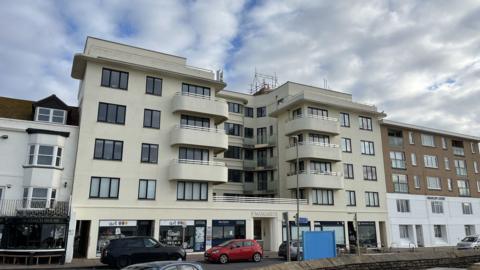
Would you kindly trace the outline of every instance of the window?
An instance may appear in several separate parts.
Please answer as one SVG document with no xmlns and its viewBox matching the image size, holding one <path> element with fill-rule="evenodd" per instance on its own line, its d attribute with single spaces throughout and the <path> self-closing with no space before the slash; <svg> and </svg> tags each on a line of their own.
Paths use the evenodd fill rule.
<svg viewBox="0 0 480 270">
<path fill-rule="evenodd" d="M 247 138 L 253 138 L 254 136 L 254 129 L 252 128 L 245 127 L 244 130 L 244 137 Z"/>
<path fill-rule="evenodd" d="M 120 141 L 102 139 L 95 139 L 94 159 L 109 160 L 122 161 L 123 143 L 124 142 Z"/>
<path fill-rule="evenodd" d="M 242 183 L 242 176 L 243 172 L 242 170 L 228 169 L 228 182 Z"/>
<path fill-rule="evenodd" d="M 128 76 L 129 76 L 128 72 L 125 72 L 113 70 L 105 68 L 103 68 L 102 73 L 101 86 L 113 88 L 118 89 L 127 90 L 128 86 Z"/>
<path fill-rule="evenodd" d="M 457 180 L 457 184 L 459 191 L 459 196 L 463 196 L 466 197 L 470 196 L 470 193 L 469 184 L 467 180 Z"/>
<path fill-rule="evenodd" d="M 313 200 L 313 204 L 320 205 L 334 205 L 334 201 L 333 192 L 332 190 L 324 189 L 314 189 L 312 190 Z"/>
<path fill-rule="evenodd" d="M 55 146 L 45 145 L 33 144 L 29 146 L 28 159 L 28 165 L 39 166 L 48 166 L 61 167 L 62 163 L 62 156 L 63 150 L 61 147 Z"/>
<path fill-rule="evenodd" d="M 399 169 L 405 169 L 406 167 L 405 156 L 404 152 L 399 152 L 391 151 L 390 154 L 390 156 L 392 168 Z"/>
<path fill-rule="evenodd" d="M 435 147 L 434 141 L 434 137 L 433 135 L 421 134 L 421 141 L 423 146 Z"/>
<path fill-rule="evenodd" d="M 410 212 L 409 201 L 410 200 L 402 199 L 397 199 L 396 202 L 397 208 L 397 212 L 400 212 L 405 213 Z"/>
<path fill-rule="evenodd" d="M 185 161 L 189 160 L 190 161 L 194 160 L 195 161 L 199 161 L 208 162 L 209 160 L 209 150 L 205 149 L 196 148 L 192 148 L 180 147 L 179 150 L 179 159 L 180 161 L 185 160 Z"/>
<path fill-rule="evenodd" d="M 453 140 L 452 141 L 452 147 L 454 155 L 460 156 L 464 156 L 464 148 L 463 141 Z"/>
<path fill-rule="evenodd" d="M 242 130 L 242 125 L 230 123 L 225 122 L 224 125 L 225 131 L 227 135 L 238 136 L 242 136 L 241 132 Z"/>
<path fill-rule="evenodd" d="M 440 178 L 438 177 L 434 177 L 428 176 L 426 177 L 427 181 L 427 188 L 431 190 L 441 190 L 441 185 Z"/>
<path fill-rule="evenodd" d="M 464 215 L 471 215 L 473 214 L 472 205 L 473 204 L 465 202 L 463 203 L 462 204 L 462 211 Z"/>
<path fill-rule="evenodd" d="M 192 182 L 178 181 L 177 184 L 177 200 L 192 201 L 207 201 L 208 199 L 208 183 L 198 182 Z"/>
<path fill-rule="evenodd" d="M 363 172 L 364 180 L 377 181 L 377 174 L 376 167 L 374 166 L 365 166 L 364 164 L 363 168 Z"/>
<path fill-rule="evenodd" d="M 340 125 L 343 127 L 350 127 L 350 118 L 348 113 L 342 113 L 341 111 L 340 116 Z"/>
<path fill-rule="evenodd" d="M 411 162 L 412 166 L 417 166 L 416 154 L 415 153 L 411 153 Z"/>
<path fill-rule="evenodd" d="M 149 94 L 160 96 L 162 95 L 162 79 L 148 76 L 146 78 L 146 93 Z"/>
<path fill-rule="evenodd" d="M 344 166 L 344 178 L 347 179 L 354 179 L 354 171 L 353 164 L 345 164 L 347 163 L 343 164 Z"/>
<path fill-rule="evenodd" d="M 294 119 L 301 118 L 303 114 L 302 109 L 303 108 L 298 108 L 292 111 L 292 119 Z"/>
<path fill-rule="evenodd" d="M 443 206 L 443 202 L 441 201 L 431 201 L 432 214 L 433 213 L 438 214 L 442 214 L 444 213 Z"/>
<path fill-rule="evenodd" d="M 372 131 L 372 119 L 369 117 L 359 116 L 359 128 L 362 130 L 367 130 Z"/>
<path fill-rule="evenodd" d="M 240 104 L 231 102 L 227 102 L 228 104 L 228 111 L 232 113 L 236 113 L 241 114 L 242 112 L 243 106 Z"/>
<path fill-rule="evenodd" d="M 466 176 L 467 174 L 466 164 L 465 160 L 454 160 L 454 162 L 456 170 L 456 174 L 459 176 Z"/>
<path fill-rule="evenodd" d="M 97 120 L 99 122 L 103 122 L 117 124 L 125 124 L 125 122 L 126 106 L 113 104 L 104 103 L 100 102 L 99 105 Z"/>
<path fill-rule="evenodd" d="M 244 149 L 244 159 L 247 160 L 253 160 L 254 158 L 254 153 L 253 149 L 246 149 L 248 148 Z"/>
<path fill-rule="evenodd" d="M 477 174 L 479 173 L 478 165 L 477 161 L 473 161 L 474 172 Z"/>
<path fill-rule="evenodd" d="M 378 192 L 365 192 L 365 198 L 366 206 L 369 207 L 379 207 L 379 197 Z"/>
<path fill-rule="evenodd" d="M 110 198 L 117 199 L 119 194 L 119 183 L 120 179 L 118 178 L 102 177 L 92 177 L 91 179 L 90 194 L 90 198 Z"/>
<path fill-rule="evenodd" d="M 478 180 L 476 181 L 477 185 L 477 192 L 480 192 L 480 180 Z"/>
<path fill-rule="evenodd" d="M 424 166 L 427 168 L 438 168 L 438 161 L 436 156 L 428 155 L 424 155 Z"/>
<path fill-rule="evenodd" d="M 158 161 L 158 144 L 152 144 L 142 143 L 141 154 L 141 162 L 144 163 L 157 163 Z"/>
<path fill-rule="evenodd" d="M 414 181 L 415 189 L 420 189 L 421 187 L 420 179 L 416 174 L 414 177 L 413 175 Z"/>
<path fill-rule="evenodd" d="M 442 143 L 442 147 L 443 149 L 447 149 L 447 142 L 445 137 L 442 137 L 441 139 Z"/>
<path fill-rule="evenodd" d="M 475 146 L 473 142 L 470 143 L 471 148 L 471 152 L 472 154 L 476 153 L 475 150 Z"/>
<path fill-rule="evenodd" d="M 475 225 L 466 225 L 464 226 L 465 228 L 465 236 L 471 236 L 476 234 L 475 227 Z"/>
<path fill-rule="evenodd" d="M 356 198 L 355 191 L 353 191 L 347 190 L 346 193 L 347 202 L 347 206 L 356 206 Z"/>
<path fill-rule="evenodd" d="M 312 142 L 324 144 L 330 144 L 330 139 L 328 135 L 319 134 L 311 133 L 309 135 L 309 140 Z"/>
<path fill-rule="evenodd" d="M 204 96 L 211 96 L 211 92 L 210 88 L 201 86 L 184 83 L 182 85 L 182 93 L 184 94 L 188 94 Z"/>
<path fill-rule="evenodd" d="M 403 134 L 401 130 L 388 129 L 388 137 L 389 145 L 392 146 L 403 146 Z"/>
<path fill-rule="evenodd" d="M 260 127 L 262 128 L 257 128 L 257 144 L 266 144 L 267 142 L 267 131 L 266 127 Z"/>
<path fill-rule="evenodd" d="M 307 114 L 311 116 L 320 117 L 328 117 L 328 111 L 324 109 L 316 108 L 312 107 L 308 107 L 307 110 Z"/>
<path fill-rule="evenodd" d="M 272 136 L 273 136 L 273 132 L 274 134 L 273 129 L 273 125 L 270 125 L 269 128 L 269 135 Z"/>
<path fill-rule="evenodd" d="M 160 122 L 161 112 L 156 110 L 145 109 L 144 112 L 144 122 L 143 126 L 147 128 L 152 128 L 159 129 L 160 127 Z"/>
<path fill-rule="evenodd" d="M 156 195 L 156 180 L 150 180 L 140 179 L 139 182 L 138 199 L 154 200 Z"/>
<path fill-rule="evenodd" d="M 448 191 L 453 191 L 452 179 L 448 178 L 447 181 Z"/>
<path fill-rule="evenodd" d="M 399 231 L 401 240 L 402 239 L 409 239 L 409 226 L 407 225 L 399 225 Z"/>
<path fill-rule="evenodd" d="M 374 143 L 370 141 L 365 141 L 361 140 L 361 153 L 364 155 L 375 155 L 374 147 Z"/>
<path fill-rule="evenodd" d="M 442 238 L 443 236 L 442 227 L 444 226 L 440 225 L 434 225 L 434 236 L 437 238 Z"/>
<path fill-rule="evenodd" d="M 332 167 L 330 162 L 323 162 L 310 160 L 310 169 L 312 173 L 329 173 L 332 171 Z"/>
<path fill-rule="evenodd" d="M 266 115 L 266 107 L 259 107 L 257 108 L 257 112 L 256 117 L 258 118 L 267 116 Z"/>
<path fill-rule="evenodd" d="M 253 118 L 254 116 L 254 112 L 253 108 L 249 107 L 244 107 L 244 111 L 245 109 L 244 113 L 245 117 Z"/>
<path fill-rule="evenodd" d="M 228 150 L 224 152 L 224 158 L 241 159 L 242 157 L 241 152 L 242 154 L 242 149 L 241 147 L 233 146 L 228 146 Z"/>
<path fill-rule="evenodd" d="M 341 138 L 341 147 L 343 152 L 353 153 L 352 152 L 351 139 L 347 138 Z"/>
<path fill-rule="evenodd" d="M 268 178 L 267 173 L 266 171 L 262 171 L 257 173 L 257 190 L 262 191 L 266 191 L 268 187 L 268 181 L 267 183 Z"/>
<path fill-rule="evenodd" d="M 254 181 L 254 173 L 250 171 L 245 171 L 244 180 L 244 182 L 249 183 L 253 183 Z"/>
<path fill-rule="evenodd" d="M 444 161 L 445 170 L 450 170 L 449 160 L 447 156 L 446 158 L 445 156 Z"/>
<path fill-rule="evenodd" d="M 409 140 L 409 144 L 414 144 L 414 139 L 413 132 L 411 131 L 408 132 Z"/>
<path fill-rule="evenodd" d="M 198 127 L 209 128 L 210 126 L 210 119 L 201 117 L 186 115 L 181 115 L 181 123 L 180 121 L 181 126 L 191 126 Z"/>
<path fill-rule="evenodd" d="M 66 120 L 66 112 L 65 110 L 53 109 L 49 108 L 37 107 L 36 121 L 48 122 L 55 123 L 65 124 Z"/>
<path fill-rule="evenodd" d="M 408 185 L 407 176 L 402 174 L 392 174 L 392 179 L 394 186 L 394 192 L 401 193 L 408 193 Z"/>
</svg>

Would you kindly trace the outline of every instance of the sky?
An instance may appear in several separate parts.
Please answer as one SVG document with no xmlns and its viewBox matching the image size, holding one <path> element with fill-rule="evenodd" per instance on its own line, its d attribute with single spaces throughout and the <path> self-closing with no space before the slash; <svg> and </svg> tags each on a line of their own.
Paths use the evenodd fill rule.
<svg viewBox="0 0 480 270">
<path fill-rule="evenodd" d="M 82 52 L 86 36 L 92 36 L 186 57 L 189 65 L 215 70 L 223 68 L 228 90 L 248 92 L 256 70 L 263 74 L 276 74 L 279 84 L 290 81 L 323 87 L 326 78 L 329 89 L 351 93 L 355 101 L 372 104 L 388 114 L 388 119 L 480 136 L 480 1 L 458 0 L 379 1 L 371 0 L 314 1 L 248 0 L 217 1 L 157 0 L 153 1 L 93 0 L 72 1 L 52 0 L 3 0 L 0 14 L 0 96 L 34 100 L 55 94 L 72 106 L 77 104 L 78 81 L 70 77 L 73 54 Z"/>
</svg>

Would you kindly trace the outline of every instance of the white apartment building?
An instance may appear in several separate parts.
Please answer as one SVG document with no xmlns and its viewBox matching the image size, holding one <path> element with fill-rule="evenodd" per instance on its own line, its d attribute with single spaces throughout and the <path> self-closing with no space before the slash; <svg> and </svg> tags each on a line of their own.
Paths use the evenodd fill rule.
<svg viewBox="0 0 480 270">
<path fill-rule="evenodd" d="M 167 244 L 184 246 L 189 252 L 200 252 L 227 239 L 238 238 L 254 238 L 262 241 L 265 250 L 277 250 L 286 233 L 282 221 L 282 212 L 288 212 L 292 221 L 296 210 L 296 200 L 291 192 L 296 186 L 295 160 L 297 151 L 292 136 L 299 138 L 299 166 L 301 230 L 335 230 L 339 246 L 349 247 L 355 237 L 353 222 L 354 214 L 358 215 L 360 242 L 365 246 L 387 246 L 387 219 L 382 144 L 379 122 L 385 115 L 372 106 L 356 103 L 349 94 L 288 82 L 275 89 L 265 89 L 253 95 L 244 94 L 223 90 L 226 85 L 213 72 L 188 66 L 184 58 L 88 37 L 83 53 L 75 55 L 71 76 L 79 81 L 80 126 L 78 151 L 74 180 L 72 218 L 76 220 L 75 242 L 70 242 L 68 256 L 94 258 L 100 255 L 100 249 L 112 238 L 133 235 L 151 235 Z M 296 236 L 293 225 L 292 236 Z"/>
<path fill-rule="evenodd" d="M 65 252 L 65 245 L 67 236 L 71 193 L 73 186 L 73 175 L 77 150 L 78 128 L 78 112 L 76 107 L 69 107 L 54 95 L 38 101 L 31 101 L 0 97 L 0 252 L 1 256 L 15 251 L 17 255 L 26 255 L 35 256 L 45 253 L 56 254 L 62 257 Z"/>
</svg>

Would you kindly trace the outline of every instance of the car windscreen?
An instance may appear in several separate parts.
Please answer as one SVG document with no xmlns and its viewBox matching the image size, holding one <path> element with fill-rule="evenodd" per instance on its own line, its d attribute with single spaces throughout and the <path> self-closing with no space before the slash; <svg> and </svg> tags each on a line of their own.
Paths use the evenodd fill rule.
<svg viewBox="0 0 480 270">
<path fill-rule="evenodd" d="M 218 245 L 219 246 L 223 247 L 226 246 L 227 246 L 233 242 L 235 242 L 233 240 L 229 240 L 229 241 L 224 242 Z"/>
<path fill-rule="evenodd" d="M 476 242 L 478 238 L 476 237 L 464 237 L 466 238 L 462 239 L 462 242 Z"/>
</svg>

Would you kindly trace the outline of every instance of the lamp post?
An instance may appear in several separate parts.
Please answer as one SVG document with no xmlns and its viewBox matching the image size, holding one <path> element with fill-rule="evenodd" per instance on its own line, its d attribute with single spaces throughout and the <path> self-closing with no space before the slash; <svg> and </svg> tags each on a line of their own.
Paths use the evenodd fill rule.
<svg viewBox="0 0 480 270">
<path fill-rule="evenodd" d="M 299 260 L 300 256 L 300 229 L 299 218 L 300 206 L 299 208 L 300 202 L 300 197 L 299 199 L 300 194 L 299 185 L 299 171 L 300 173 L 299 166 L 299 139 L 298 135 L 294 135 L 296 136 L 293 136 L 296 147 L 296 199 L 297 211 L 296 216 L 297 236 L 297 260 Z"/>
</svg>

